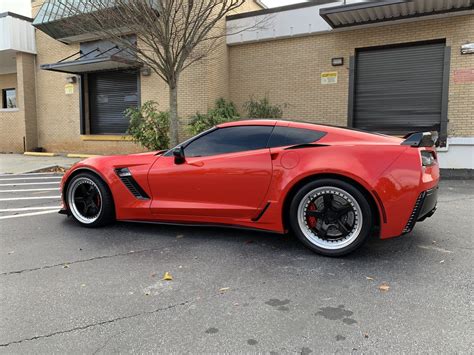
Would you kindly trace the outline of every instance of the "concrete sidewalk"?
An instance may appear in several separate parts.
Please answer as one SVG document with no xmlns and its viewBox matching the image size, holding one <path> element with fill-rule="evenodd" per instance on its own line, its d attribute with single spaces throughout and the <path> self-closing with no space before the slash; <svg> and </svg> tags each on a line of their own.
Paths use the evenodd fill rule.
<svg viewBox="0 0 474 355">
<path fill-rule="evenodd" d="M 0 154 L 0 174 L 15 174 L 33 172 L 42 169 L 51 168 L 57 166 L 68 169 L 75 163 L 82 159 L 76 158 L 69 158 L 62 156 L 47 157 L 31 156 L 27 156 L 20 154 Z"/>
</svg>

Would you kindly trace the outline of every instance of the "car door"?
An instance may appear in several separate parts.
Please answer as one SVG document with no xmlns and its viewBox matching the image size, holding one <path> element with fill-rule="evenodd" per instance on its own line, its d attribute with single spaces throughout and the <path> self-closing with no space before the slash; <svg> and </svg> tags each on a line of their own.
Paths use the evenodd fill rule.
<svg viewBox="0 0 474 355">
<path fill-rule="evenodd" d="M 185 162 L 177 164 L 172 154 L 168 153 L 158 159 L 149 171 L 149 182 L 152 192 L 151 212 L 158 216 L 165 216 L 169 219 L 182 219 L 187 216 L 244 219 L 252 218 L 257 214 L 270 184 L 272 173 L 272 165 L 270 153 L 267 145 L 273 125 L 235 126 L 220 128 L 210 131 L 183 145 L 185 157 Z"/>
</svg>

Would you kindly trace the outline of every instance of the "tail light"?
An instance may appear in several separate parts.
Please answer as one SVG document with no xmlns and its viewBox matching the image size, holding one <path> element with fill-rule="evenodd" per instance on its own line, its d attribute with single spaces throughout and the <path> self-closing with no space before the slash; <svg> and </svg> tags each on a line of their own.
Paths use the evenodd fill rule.
<svg viewBox="0 0 474 355">
<path fill-rule="evenodd" d="M 434 165 L 436 161 L 436 153 L 433 151 L 426 150 L 422 150 L 420 151 L 421 157 L 422 165 L 426 167 L 428 167 Z"/>
</svg>

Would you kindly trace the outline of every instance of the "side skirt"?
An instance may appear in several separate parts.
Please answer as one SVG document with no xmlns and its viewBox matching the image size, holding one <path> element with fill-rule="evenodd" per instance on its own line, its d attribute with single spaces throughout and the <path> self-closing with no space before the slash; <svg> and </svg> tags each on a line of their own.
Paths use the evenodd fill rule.
<svg viewBox="0 0 474 355">
<path fill-rule="evenodd" d="M 280 234 L 282 235 L 286 233 L 269 230 L 230 224 L 208 223 L 194 223 L 192 222 L 188 223 L 184 222 L 160 221 L 152 221 L 130 220 L 118 220 L 118 222 L 141 223 L 147 224 L 164 225 L 178 226 L 199 227 L 213 227 L 231 229 L 236 229 L 262 232 L 276 234 Z"/>
</svg>

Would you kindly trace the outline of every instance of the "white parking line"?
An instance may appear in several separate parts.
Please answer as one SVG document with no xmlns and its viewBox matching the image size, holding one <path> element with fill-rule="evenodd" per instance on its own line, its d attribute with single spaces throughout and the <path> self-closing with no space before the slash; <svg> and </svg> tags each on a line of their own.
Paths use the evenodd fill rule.
<svg viewBox="0 0 474 355">
<path fill-rule="evenodd" d="M 28 213 L 15 215 L 8 216 L 4 216 L 0 217 L 0 220 L 7 219 L 23 217 L 26 217 L 40 215 L 53 213 L 57 213 L 57 210 L 48 210 L 50 211 L 45 211 Z"/>
<path fill-rule="evenodd" d="M 58 191 L 59 187 L 57 188 L 50 188 L 32 189 L 27 189 L 9 190 L 0 190 L 0 193 L 17 192 L 26 192 L 43 191 Z"/>
<path fill-rule="evenodd" d="M 45 182 L 27 183 L 16 183 L 4 184 L 0 184 L 0 186 L 18 186 L 35 185 L 46 185 L 59 184 L 59 182 L 55 181 L 57 182 Z"/>
<path fill-rule="evenodd" d="M 0 177 L 7 177 L 24 176 L 28 176 L 45 175 L 49 175 L 56 176 L 58 175 L 53 173 L 49 173 L 45 172 L 47 173 L 33 173 L 15 174 L 0 174 Z"/>
<path fill-rule="evenodd" d="M 32 207 L 16 208 L 4 209 L 0 209 L 0 213 L 9 212 L 18 212 L 25 211 L 44 210 L 53 210 L 51 209 L 57 210 L 61 208 L 61 206 L 44 206 L 42 207 Z"/>
<path fill-rule="evenodd" d="M 38 180 L 53 179 L 57 179 L 59 180 L 63 177 L 54 176 L 50 177 L 27 177 L 9 178 L 5 178 L 7 179 L 0 178 L 0 181 L 5 181 L 22 180 Z"/>
<path fill-rule="evenodd" d="M 57 196 L 51 196 L 33 197 L 24 197 L 10 198 L 6 198 L 0 199 L 0 201 L 12 201 L 27 200 L 46 199 L 59 199 L 62 197 L 59 195 Z"/>
</svg>

